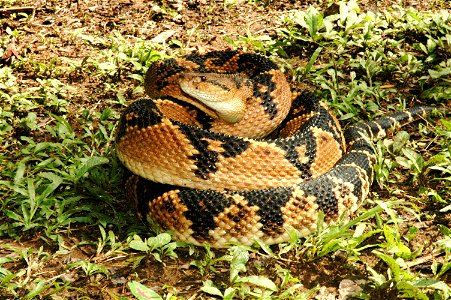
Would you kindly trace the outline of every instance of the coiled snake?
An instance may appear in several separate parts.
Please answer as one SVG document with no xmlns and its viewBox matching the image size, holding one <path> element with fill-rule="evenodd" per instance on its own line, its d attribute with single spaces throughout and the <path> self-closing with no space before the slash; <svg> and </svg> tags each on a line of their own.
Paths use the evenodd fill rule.
<svg viewBox="0 0 451 300">
<path fill-rule="evenodd" d="M 135 206 L 140 217 L 174 232 L 176 238 L 199 245 L 207 243 L 214 247 L 226 247 L 229 241 L 249 245 L 258 239 L 267 244 L 279 243 L 288 240 L 290 230 L 296 229 L 302 236 L 315 231 L 320 210 L 324 212 L 325 220 L 332 221 L 345 212 L 354 212 L 367 195 L 372 182 L 375 154 L 371 140 L 376 136 L 382 136 L 385 130 L 413 121 L 414 117 L 428 113 L 432 107 L 418 107 L 370 122 L 353 124 L 343 134 L 338 122 L 324 103 L 309 93 L 293 96 L 284 75 L 273 62 L 259 55 L 234 51 L 214 51 L 202 55 L 195 53 L 176 59 L 163 60 L 153 64 L 146 73 L 145 88 L 151 99 L 138 100 L 127 107 L 120 120 L 116 140 L 116 152 L 123 165 L 134 174 L 126 180 L 126 194 Z"/>
</svg>

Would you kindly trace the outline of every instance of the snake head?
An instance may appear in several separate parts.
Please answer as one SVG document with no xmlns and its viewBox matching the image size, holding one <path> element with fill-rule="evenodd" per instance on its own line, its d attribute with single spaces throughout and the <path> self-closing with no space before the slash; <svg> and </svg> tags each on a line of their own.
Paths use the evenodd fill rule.
<svg viewBox="0 0 451 300">
<path fill-rule="evenodd" d="M 253 86 L 250 80 L 240 75 L 233 74 L 203 73 L 189 72 L 180 76 L 179 81 L 180 89 L 195 100 L 188 101 L 209 115 L 214 118 L 218 118 L 228 123 L 236 123 L 242 119 L 246 110 L 246 100 L 251 97 L 253 93 Z"/>
</svg>

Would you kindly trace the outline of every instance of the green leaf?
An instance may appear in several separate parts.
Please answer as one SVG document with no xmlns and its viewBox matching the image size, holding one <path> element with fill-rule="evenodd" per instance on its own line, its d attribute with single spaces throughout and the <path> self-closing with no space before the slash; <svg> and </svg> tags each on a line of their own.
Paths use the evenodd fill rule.
<svg viewBox="0 0 451 300">
<path fill-rule="evenodd" d="M 265 253 L 269 255 L 274 256 L 274 254 L 270 247 L 266 244 L 260 240 L 258 239 L 257 238 L 256 242 Z"/>
<path fill-rule="evenodd" d="M 240 277 L 234 282 L 239 283 L 248 283 L 273 291 L 278 291 L 277 287 L 273 281 L 263 276 L 253 275 L 252 276 Z"/>
<path fill-rule="evenodd" d="M 134 281 L 132 282 L 128 282 L 128 285 L 133 295 L 139 300 L 162 300 L 163 298 L 157 293 L 151 289 L 138 282 Z"/>
<path fill-rule="evenodd" d="M 4 209 L 3 212 L 7 217 L 16 221 L 23 221 L 21 216 L 18 214 L 10 210 Z"/>
<path fill-rule="evenodd" d="M 59 116 L 52 114 L 50 114 L 51 116 L 57 120 L 57 124 L 55 126 L 57 136 L 64 139 L 65 138 L 74 138 L 74 133 L 73 129 L 67 120 Z"/>
<path fill-rule="evenodd" d="M 166 233 L 162 233 L 154 237 L 150 237 L 147 242 L 147 244 L 153 252 L 154 249 L 156 249 L 163 247 L 171 241 L 171 237 L 170 234 Z"/>
<path fill-rule="evenodd" d="M 318 47 L 314 52 L 310 58 L 309 62 L 308 63 L 305 67 L 304 70 L 304 74 L 306 74 L 310 72 L 314 64 L 322 49 L 322 47 Z"/>
<path fill-rule="evenodd" d="M 142 240 L 138 235 L 134 235 L 133 240 L 129 242 L 129 247 L 135 250 L 142 251 L 146 251 L 146 252 L 150 250 L 146 242 L 142 241 Z"/>
<path fill-rule="evenodd" d="M 136 74 L 132 74 L 128 75 L 128 77 L 136 80 L 140 82 L 140 83 L 144 83 L 144 77 L 142 75 Z"/>
<path fill-rule="evenodd" d="M 421 155 L 414 151 L 414 150 L 408 148 L 404 148 L 403 147 L 402 152 L 409 160 L 415 168 L 417 172 L 421 172 L 423 169 L 424 165 L 424 161 Z"/>
<path fill-rule="evenodd" d="M 95 156 L 83 159 L 83 161 L 84 161 L 82 165 L 78 170 L 75 175 L 75 181 L 77 181 L 85 175 L 88 171 L 96 166 L 104 164 L 107 164 L 109 161 L 109 159 L 105 157 Z"/>
<path fill-rule="evenodd" d="M 374 269 L 368 266 L 367 265 L 367 269 L 371 274 L 372 275 L 368 277 L 376 284 L 376 287 L 380 287 L 381 286 L 386 282 L 386 278 L 381 274 L 377 273 Z"/>
<path fill-rule="evenodd" d="M 410 139 L 410 135 L 405 131 L 400 131 L 395 135 L 393 143 L 393 153 L 399 153 L 399 152 L 406 144 L 409 140 Z"/>
<path fill-rule="evenodd" d="M 401 268 L 402 262 L 403 261 L 394 259 L 393 257 L 381 252 L 375 250 L 371 252 L 381 259 L 388 265 L 392 272 L 395 280 L 397 282 L 404 280 L 409 280 L 413 277 L 412 276 L 408 271 L 403 271 Z"/>
<path fill-rule="evenodd" d="M 438 227 L 441 233 L 446 236 L 450 238 L 451 238 L 451 229 L 443 225 L 439 224 L 438 223 Z M 450 245 L 450 251 L 451 249 L 451 243 Z"/>
<path fill-rule="evenodd" d="M 37 279 L 38 283 L 25 295 L 25 299 L 32 299 L 40 294 L 45 290 L 50 286 L 46 286 L 46 282 L 45 280 Z"/>
<path fill-rule="evenodd" d="M 235 282 L 235 281 L 238 277 L 239 273 L 246 270 L 246 266 L 245 265 L 249 259 L 249 254 L 247 250 L 246 250 L 242 247 L 238 246 L 234 246 L 229 249 L 230 254 L 231 253 L 232 257 L 230 265 L 230 282 Z"/>
<path fill-rule="evenodd" d="M 101 70 L 110 71 L 116 70 L 117 68 L 116 64 L 109 62 L 103 62 L 98 64 L 98 68 Z"/>
<path fill-rule="evenodd" d="M 152 252 L 154 253 L 151 253 L 155 260 L 161 263 L 163 263 L 163 261 L 162 261 L 160 253 L 156 252 Z"/>
<path fill-rule="evenodd" d="M 221 291 L 217 288 L 211 280 L 206 280 L 201 288 L 202 291 L 208 294 L 217 296 L 222 297 L 223 295 Z"/>
<path fill-rule="evenodd" d="M 108 120 L 112 114 L 112 110 L 109 108 L 107 108 L 103 110 L 100 117 L 101 120 Z"/>
<path fill-rule="evenodd" d="M 235 288 L 229 287 L 224 291 L 224 293 L 223 300 L 232 300 L 235 294 L 236 290 Z"/>
<path fill-rule="evenodd" d="M 451 131 L 451 121 L 445 120 L 446 119 L 441 119 L 440 122 L 441 122 L 444 127 L 445 125 L 446 130 Z"/>
<path fill-rule="evenodd" d="M 56 190 L 63 181 L 63 178 L 62 178 L 54 173 L 48 172 L 43 172 L 38 175 L 41 177 L 51 180 L 51 183 L 47 185 L 43 193 L 39 195 L 38 201 L 41 201 L 48 197 L 48 196 Z"/>
<path fill-rule="evenodd" d="M 451 68 L 445 68 L 438 70 L 434 70 L 430 69 L 428 70 L 429 74 L 433 79 L 437 79 L 441 77 L 447 76 L 451 74 Z"/>
<path fill-rule="evenodd" d="M 149 249 L 146 243 L 145 243 L 141 241 L 136 241 L 134 240 L 129 243 L 129 247 L 135 250 L 142 251 L 148 251 Z"/>
<path fill-rule="evenodd" d="M 323 17 L 322 14 L 317 11 L 314 7 L 310 7 L 305 16 L 304 19 L 307 26 L 307 30 L 308 30 L 310 35 L 315 42 L 317 39 L 317 34 L 322 25 L 323 21 Z"/>
<path fill-rule="evenodd" d="M 14 179 L 14 183 L 17 184 L 18 184 L 23 177 L 26 169 L 26 164 L 31 158 L 32 157 L 27 157 L 23 159 L 17 164 L 17 166 L 16 173 Z"/>
<path fill-rule="evenodd" d="M 31 130 L 33 130 L 37 129 L 37 123 L 36 118 L 37 120 L 37 115 L 33 112 L 29 112 L 27 116 L 27 117 L 22 119 L 22 125 L 27 128 Z"/>
</svg>

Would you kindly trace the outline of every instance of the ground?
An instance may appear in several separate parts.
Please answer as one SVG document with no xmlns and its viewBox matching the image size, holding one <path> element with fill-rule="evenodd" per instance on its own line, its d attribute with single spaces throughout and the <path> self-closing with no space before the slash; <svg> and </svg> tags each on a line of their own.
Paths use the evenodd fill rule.
<svg viewBox="0 0 451 300">
<path fill-rule="evenodd" d="M 240 0 L 208 1 L 204 0 L 182 1 L 144 1 L 122 0 L 102 1 L 86 0 L 52 1 L 0 1 L 0 31 L 3 35 L 8 30 L 19 30 L 21 34 L 10 40 L 0 60 L 0 66 L 11 65 L 20 57 L 23 61 L 13 72 L 19 84 L 17 93 L 38 92 L 43 87 L 38 79 L 55 78 L 71 87 L 67 90 L 55 85 L 55 95 L 64 100 L 51 107 L 43 106 L 36 109 L 36 127 L 42 128 L 54 122 L 49 112 L 64 116 L 76 134 L 84 134 L 86 125 L 81 121 L 87 112 L 103 112 L 110 107 L 114 107 L 113 115 L 123 111 L 122 98 L 127 104 L 142 96 L 141 78 L 127 76 L 126 71 L 122 74 L 117 66 L 103 66 L 106 73 L 110 69 L 118 71 L 108 80 L 89 71 L 98 67 L 93 60 L 108 46 L 103 38 L 116 39 L 116 45 L 135 43 L 139 39 L 151 41 L 158 45 L 158 51 L 168 56 L 184 54 L 196 50 L 201 52 L 238 47 L 244 50 L 255 50 L 258 41 L 274 37 L 282 15 L 291 10 L 305 10 L 310 4 L 331 15 L 339 9 L 329 1 L 248 1 Z M 206 281 L 227 282 L 229 274 L 228 261 L 214 263 L 214 272 L 209 264 L 209 251 L 198 248 L 177 248 L 177 260 L 166 256 L 161 263 L 149 254 L 114 247 L 114 242 L 104 237 L 105 244 L 103 249 L 97 223 L 94 227 L 87 222 L 74 224 L 58 231 L 65 241 L 50 241 L 41 230 L 32 230 L 16 235 L 0 234 L 0 257 L 19 257 L 3 267 L 16 274 L 23 269 L 25 273 L 20 275 L 22 287 L 13 288 L 18 294 L 14 297 L 5 286 L 0 286 L 0 299 L 9 299 L 34 296 L 28 283 L 38 278 L 46 280 L 46 290 L 41 292 L 57 295 L 62 299 L 116 299 L 133 296 L 126 283 L 136 280 L 162 295 L 172 293 L 185 299 L 210 298 L 199 290 Z M 366 264 L 377 270 L 383 269 L 383 263 L 368 252 L 364 253 L 359 258 L 366 263 L 348 264 L 346 254 L 338 252 L 311 259 L 304 253 L 292 251 L 278 259 L 271 255 L 251 253 L 247 266 L 247 275 L 264 275 L 281 285 L 280 269 L 287 270 L 303 284 L 303 291 L 321 286 L 315 297 L 319 299 L 333 299 L 346 292 L 345 285 L 355 286 L 357 281 L 369 276 Z M 113 222 L 112 228 L 122 242 L 135 231 L 141 235 L 144 228 L 129 209 L 119 184 L 99 193 L 94 186 L 91 192 L 116 198 L 114 210 L 120 212 L 114 216 L 129 220 Z M 409 243 L 424 245 L 425 261 L 413 261 L 412 268 L 421 268 L 436 256 L 428 249 L 440 236 L 437 224 L 449 224 L 450 217 L 444 214 L 429 221 L 410 220 L 403 233 L 414 227 L 425 229 Z M 448 9 L 446 1 L 358 1 L 361 11 L 380 11 L 392 5 L 409 6 L 421 11 Z M 17 128 L 14 134 L 3 141 L 20 152 L 15 141 L 26 135 L 40 142 L 53 140 L 49 133 Z M 308 62 L 309 57 L 290 55 L 290 66 L 286 73 L 290 79 L 295 68 Z M 397 299 L 396 291 L 386 288 L 382 295 L 372 294 L 375 299 Z M 416 203 L 421 209 L 432 212 L 437 208 Z M 449 284 L 451 280 L 449 271 L 441 280 Z M 218 258 L 227 251 L 215 251 L 213 255 Z M 81 261 L 90 264 L 68 267 Z M 27 110 L 14 112 L 25 117 Z M 381 197 L 387 196 L 383 190 L 377 190 Z M 108 271 L 91 269 L 94 265 Z M 203 268 L 195 268 L 196 264 L 204 264 Z M 92 125 L 91 130 L 97 130 L 98 126 Z M 405 184 L 405 189 L 416 189 Z M 105 145 L 111 146 L 112 138 Z M 3 216 L 0 221 L 8 220 Z M 108 230 L 108 224 L 102 224 Z"/>
</svg>

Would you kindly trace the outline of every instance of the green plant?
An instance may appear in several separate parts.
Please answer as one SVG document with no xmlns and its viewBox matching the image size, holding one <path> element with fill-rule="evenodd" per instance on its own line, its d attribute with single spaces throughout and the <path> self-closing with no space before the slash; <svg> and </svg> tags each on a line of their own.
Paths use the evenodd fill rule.
<svg viewBox="0 0 451 300">
<path fill-rule="evenodd" d="M 171 236 L 167 233 L 162 233 L 154 237 L 149 237 L 143 241 L 138 235 L 134 235 L 132 240 L 129 243 L 130 248 L 136 250 L 145 252 L 152 255 L 155 259 L 163 264 L 162 257 L 167 256 L 174 258 L 178 257 L 174 251 L 178 245 L 176 242 L 171 242 Z"/>
<path fill-rule="evenodd" d="M 222 297 L 222 299 L 232 299 L 236 293 L 240 297 L 248 296 L 266 298 L 278 290 L 277 287 L 273 281 L 263 276 L 254 275 L 246 276 L 240 276 L 239 273 L 246 271 L 246 264 L 249 259 L 249 255 L 248 250 L 244 247 L 238 246 L 234 246 L 229 249 L 229 254 L 218 259 L 218 261 L 226 261 L 230 263 L 229 283 L 233 286 L 227 288 L 222 292 L 209 280 L 205 281 L 201 290 L 206 293 L 209 294 Z"/>
<path fill-rule="evenodd" d="M 80 261 L 75 262 L 68 265 L 69 270 L 70 269 L 79 269 L 83 270 L 84 274 L 89 277 L 90 276 L 97 274 L 104 274 L 105 276 L 109 276 L 109 272 L 107 268 L 103 265 L 84 260 L 80 260 Z"/>
</svg>

